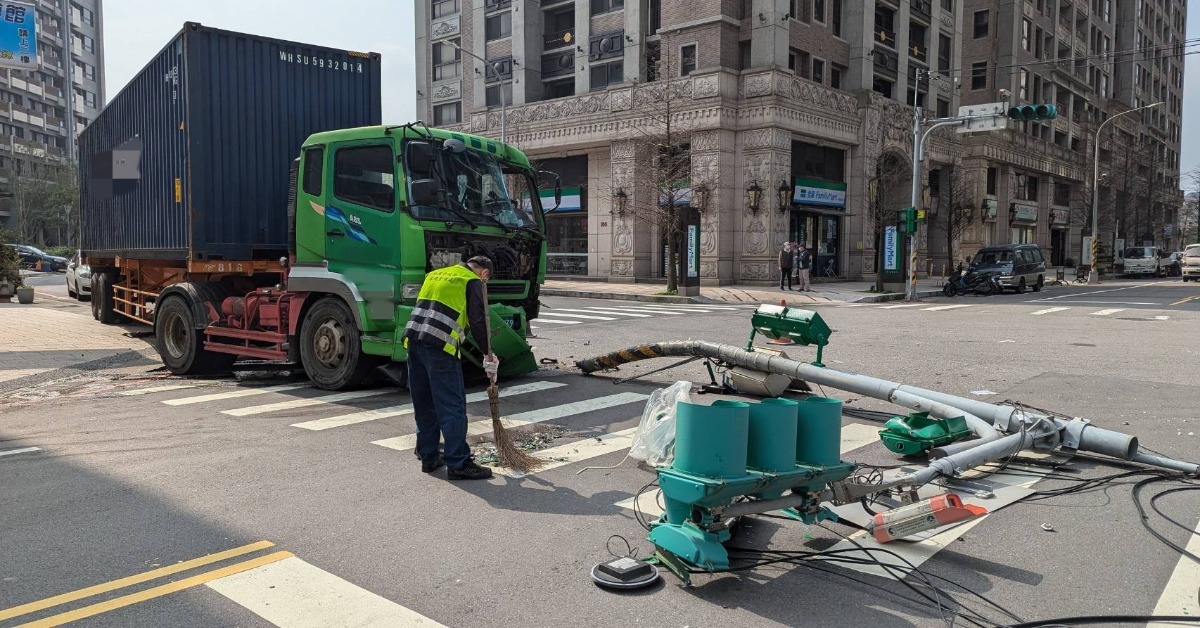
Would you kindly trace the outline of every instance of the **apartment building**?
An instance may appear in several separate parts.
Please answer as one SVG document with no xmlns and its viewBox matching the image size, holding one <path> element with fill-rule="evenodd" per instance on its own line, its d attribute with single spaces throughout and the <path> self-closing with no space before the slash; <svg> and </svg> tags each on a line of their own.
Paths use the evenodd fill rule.
<svg viewBox="0 0 1200 628">
<path fill-rule="evenodd" d="M 685 0 L 418 0 L 416 7 L 417 105 L 427 123 L 498 137 L 502 133 L 546 169 L 560 174 L 567 192 L 563 206 L 548 215 L 552 274 L 589 276 L 617 281 L 655 280 L 665 274 L 664 235 L 628 208 L 654 204 L 660 195 L 645 173 L 656 158 L 642 134 L 666 103 L 688 138 L 683 148 L 690 163 L 683 202 L 699 214 L 699 274 L 702 284 L 777 281 L 776 256 L 783 241 L 802 241 L 816 252 L 818 276 L 859 277 L 877 272 L 877 223 L 894 220 L 894 209 L 907 205 L 911 158 L 912 102 L 944 114 L 957 111 L 959 95 L 952 80 L 933 78 L 917 70 L 948 73 L 961 63 L 959 3 L 951 0 Z M 931 145 L 933 159 L 954 162 L 954 139 L 938 136 Z M 877 176 L 884 160 L 899 164 L 884 186 Z"/>
<path fill-rule="evenodd" d="M 1091 232 L 1094 156 L 1098 137 L 1100 162 L 1098 214 L 1104 266 L 1115 244 L 1165 244 L 1173 234 L 1179 204 L 1179 165 L 1183 65 L 1182 48 L 1187 6 L 1183 0 L 1024 0 L 1008 3 L 968 0 L 964 4 L 962 102 L 967 105 L 1004 101 L 1014 104 L 1055 104 L 1058 116 L 1054 120 L 1010 123 L 1009 129 L 965 136 L 963 159 L 967 169 L 982 184 L 987 206 L 963 239 L 965 253 L 992 243 L 1027 242 L 1041 245 L 1054 265 L 1089 261 L 1090 249 L 1083 244 Z M 1113 119 L 1118 114 L 1161 101 L 1161 106 Z"/>
<path fill-rule="evenodd" d="M 37 8 L 37 31 L 40 67 L 35 70 L 0 69 L 0 189 L 9 186 L 11 177 L 37 176 L 43 168 L 76 160 L 76 137 L 88 123 L 96 117 L 104 103 L 102 0 L 30 0 Z M 0 204 L 0 224 L 11 224 L 15 217 L 9 200 Z"/>
</svg>

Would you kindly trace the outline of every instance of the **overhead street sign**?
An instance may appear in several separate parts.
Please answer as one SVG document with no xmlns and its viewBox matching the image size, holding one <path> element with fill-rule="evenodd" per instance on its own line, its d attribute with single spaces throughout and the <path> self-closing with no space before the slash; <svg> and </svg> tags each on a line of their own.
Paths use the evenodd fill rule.
<svg viewBox="0 0 1200 628">
<path fill-rule="evenodd" d="M 975 105 L 961 106 L 957 117 L 964 119 L 963 123 L 955 128 L 958 133 L 982 132 L 1003 129 L 1007 128 L 1009 119 L 1007 113 L 1010 106 L 1005 102 L 999 102 Z"/>
</svg>

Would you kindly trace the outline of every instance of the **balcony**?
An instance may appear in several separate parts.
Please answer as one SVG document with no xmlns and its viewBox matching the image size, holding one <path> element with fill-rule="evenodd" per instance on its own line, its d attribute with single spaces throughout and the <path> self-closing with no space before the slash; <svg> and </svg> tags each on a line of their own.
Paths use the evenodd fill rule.
<svg viewBox="0 0 1200 628">
<path fill-rule="evenodd" d="M 909 49 L 909 53 L 910 59 L 914 59 L 924 64 L 928 65 L 928 51 L 927 47 L 920 44 L 912 44 Z"/>
<path fill-rule="evenodd" d="M 573 74 L 575 70 L 574 65 L 574 50 L 563 50 L 561 51 L 542 55 L 541 59 L 542 77 L 545 79 Z"/>
<path fill-rule="evenodd" d="M 548 52 L 549 51 L 561 48 L 570 48 L 574 39 L 574 27 L 567 29 L 544 33 L 543 49 Z M 570 42 L 567 41 L 569 35 Z"/>
<path fill-rule="evenodd" d="M 873 52 L 872 56 L 874 65 L 876 69 L 888 70 L 894 72 L 898 72 L 898 56 L 894 53 L 883 50 L 877 47 Z"/>
<path fill-rule="evenodd" d="M 895 31 L 890 30 L 883 28 L 877 28 L 875 32 L 874 39 L 877 44 L 881 44 L 896 49 L 896 35 Z"/>
</svg>

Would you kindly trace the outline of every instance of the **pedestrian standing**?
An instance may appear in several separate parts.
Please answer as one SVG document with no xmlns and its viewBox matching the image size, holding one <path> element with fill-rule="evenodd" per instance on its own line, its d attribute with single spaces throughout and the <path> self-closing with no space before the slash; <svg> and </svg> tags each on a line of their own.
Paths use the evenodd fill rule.
<svg viewBox="0 0 1200 628">
<path fill-rule="evenodd" d="M 778 262 L 780 273 L 780 289 L 784 290 L 784 282 L 786 277 L 787 289 L 790 290 L 793 288 L 792 272 L 793 266 L 793 258 L 790 242 L 785 242 L 778 256 Z"/>
<path fill-rule="evenodd" d="M 467 430 L 466 404 L 461 359 L 461 345 L 469 331 L 478 347 L 485 351 L 484 367 L 490 377 L 497 372 L 499 361 L 489 347 L 487 307 L 484 284 L 492 276 L 493 264 L 488 257 L 476 256 L 464 263 L 441 268 L 426 275 L 403 336 L 404 346 L 408 353 L 408 379 L 417 431 L 416 453 L 421 460 L 422 472 L 430 473 L 445 465 L 450 480 L 483 479 L 492 477 L 492 471 L 475 463 L 466 440 Z M 439 440 L 445 440 L 444 456 L 438 453 Z"/>
<path fill-rule="evenodd" d="M 799 242 L 791 242 L 792 258 L 792 262 L 793 268 L 792 272 L 795 278 L 796 286 L 795 290 L 800 290 L 799 285 L 800 278 L 799 274 L 801 246 Z"/>
<path fill-rule="evenodd" d="M 811 250 L 805 245 L 801 245 L 797 258 L 797 264 L 799 276 L 800 291 L 812 291 L 810 285 L 810 272 L 813 261 Z"/>
</svg>

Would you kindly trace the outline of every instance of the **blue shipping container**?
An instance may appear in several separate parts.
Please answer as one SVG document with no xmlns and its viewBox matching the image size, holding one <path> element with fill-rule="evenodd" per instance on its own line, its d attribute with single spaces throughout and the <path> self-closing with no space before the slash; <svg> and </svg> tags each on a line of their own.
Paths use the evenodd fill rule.
<svg viewBox="0 0 1200 628">
<path fill-rule="evenodd" d="M 227 260 L 276 259 L 287 254 L 289 167 L 308 135 L 322 131 L 381 124 L 380 57 L 377 53 L 358 53 L 219 30 L 190 22 L 106 107 L 80 136 L 81 246 L 88 256 L 154 259 Z"/>
</svg>

